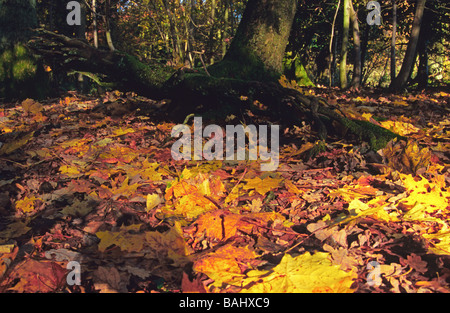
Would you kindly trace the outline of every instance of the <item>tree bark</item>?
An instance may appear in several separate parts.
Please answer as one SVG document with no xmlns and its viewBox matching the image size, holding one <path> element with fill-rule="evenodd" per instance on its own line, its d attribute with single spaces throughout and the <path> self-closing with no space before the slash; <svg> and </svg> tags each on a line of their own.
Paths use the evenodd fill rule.
<svg viewBox="0 0 450 313">
<path fill-rule="evenodd" d="M 341 0 L 339 0 L 336 9 L 332 24 L 331 36 L 329 46 L 329 51 L 330 57 L 328 62 L 329 76 L 329 87 L 332 87 L 333 83 L 333 76 L 334 71 L 332 67 L 335 63 L 336 53 L 334 53 L 333 44 L 334 42 L 334 48 L 335 46 L 336 40 L 334 39 L 335 29 L 335 24 L 337 16 L 339 11 Z"/>
<path fill-rule="evenodd" d="M 282 62 L 296 11 L 298 0 L 249 0 L 242 19 L 239 25 L 235 36 L 223 60 L 208 69 L 211 75 L 221 77 L 233 77 L 247 80 L 274 81 L 278 79 L 282 72 Z"/>
<path fill-rule="evenodd" d="M 106 0 L 105 5 L 105 10 L 104 21 L 106 30 L 105 31 L 106 39 L 108 46 L 111 51 L 115 51 L 116 50 L 114 45 L 113 42 L 111 32 L 111 24 L 110 19 L 111 21 L 110 10 L 110 1 L 112 0 Z"/>
<path fill-rule="evenodd" d="M 352 2 L 350 1 L 351 16 L 350 14 L 353 32 L 354 54 L 354 64 L 352 80 L 351 85 L 354 88 L 359 88 L 361 85 L 361 75 L 362 71 L 361 64 L 361 46 L 360 33 L 358 21 L 357 13 L 354 9 Z"/>
<path fill-rule="evenodd" d="M 343 27 L 342 44 L 341 48 L 340 69 L 340 85 L 341 89 L 347 88 L 347 64 L 348 42 L 349 35 L 350 13 L 350 0 L 344 0 L 343 5 Z"/>
<path fill-rule="evenodd" d="M 417 0 L 416 8 L 411 33 L 408 44 L 404 59 L 399 73 L 395 80 L 391 82 L 390 88 L 395 91 L 399 91 L 406 87 L 407 82 L 411 74 L 417 54 L 417 47 L 421 26 L 426 0 Z"/>
<path fill-rule="evenodd" d="M 390 56 L 391 61 L 390 70 L 391 82 L 395 80 L 396 74 L 396 41 L 397 21 L 397 0 L 393 0 L 393 9 L 392 13 L 393 15 L 392 19 L 393 27 L 392 31 L 391 48 L 391 58 Z"/>
<path fill-rule="evenodd" d="M 97 48 L 99 47 L 98 42 L 98 36 L 97 17 L 97 7 L 96 0 L 92 0 L 92 12 L 93 30 L 93 35 L 94 47 Z"/>
</svg>

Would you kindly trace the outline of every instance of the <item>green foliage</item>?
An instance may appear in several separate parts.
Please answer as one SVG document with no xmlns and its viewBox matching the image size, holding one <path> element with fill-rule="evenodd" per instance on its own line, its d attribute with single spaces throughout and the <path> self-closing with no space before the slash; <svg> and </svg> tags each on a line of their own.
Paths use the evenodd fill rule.
<svg viewBox="0 0 450 313">
<path fill-rule="evenodd" d="M 201 67 L 203 62 L 208 65 L 221 59 L 234 34 L 245 7 L 246 1 L 217 0 L 213 1 L 154 1 L 145 0 L 141 1 L 129 1 L 125 4 L 121 4 L 117 21 L 117 34 L 121 42 L 118 43 L 118 49 L 137 56 L 142 60 L 155 60 L 168 63 L 178 67 L 187 64 L 193 67 Z"/>
<path fill-rule="evenodd" d="M 41 98 L 45 95 L 48 88 L 48 80 L 42 65 L 26 46 L 25 43 L 31 36 L 31 29 L 37 26 L 36 0 L 0 0 L 0 98 L 13 99 L 23 99 L 29 97 Z"/>
<path fill-rule="evenodd" d="M 28 50 L 24 44 L 18 43 L 8 49 L 4 49 L 0 55 L 0 98 L 13 99 L 23 99 L 29 97 L 41 98 L 44 97 L 48 88 L 48 78 L 42 66 L 37 58 Z"/>
</svg>

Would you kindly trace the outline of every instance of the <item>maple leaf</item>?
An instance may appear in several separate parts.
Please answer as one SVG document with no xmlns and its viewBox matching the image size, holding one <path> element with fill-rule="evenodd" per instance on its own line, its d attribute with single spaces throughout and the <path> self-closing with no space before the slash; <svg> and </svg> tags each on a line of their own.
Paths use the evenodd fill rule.
<svg viewBox="0 0 450 313">
<path fill-rule="evenodd" d="M 114 267 L 108 267 L 99 266 L 96 271 L 94 271 L 93 275 L 94 285 L 95 289 L 100 290 L 100 293 L 112 293 L 125 292 L 127 291 L 126 286 L 126 281 L 122 281 L 119 271 Z"/>
<path fill-rule="evenodd" d="M 197 193 L 182 196 L 175 205 L 175 209 L 171 212 L 176 215 L 182 215 L 189 219 L 195 218 L 201 214 L 208 211 L 216 210 L 217 208 L 215 204 L 208 199 L 202 195 Z"/>
<path fill-rule="evenodd" d="M 31 197 L 25 196 L 23 199 L 16 201 L 15 205 L 16 209 L 17 209 L 24 213 L 29 213 L 34 211 L 35 207 L 35 202 L 38 201 L 43 201 L 42 199 L 32 196 L 34 197 Z"/>
<path fill-rule="evenodd" d="M 110 188 L 104 185 L 101 185 L 101 189 L 102 189 L 107 192 L 106 196 L 111 196 L 111 198 L 115 200 L 121 197 L 129 198 L 134 195 L 137 191 L 137 189 L 142 185 L 138 184 L 133 184 L 129 185 L 129 177 L 123 178 L 123 176 L 119 175 L 119 176 L 114 179 L 115 180 L 110 181 L 112 186 Z"/>
<path fill-rule="evenodd" d="M 32 99 L 27 99 L 22 101 L 22 107 L 25 113 L 37 114 L 41 112 L 43 110 L 43 106 L 39 102 L 35 101 Z"/>
<path fill-rule="evenodd" d="M 246 276 L 242 273 L 250 267 L 251 268 L 250 262 L 255 259 L 258 255 L 247 246 L 243 247 L 237 247 L 232 244 L 228 244 L 218 248 L 213 252 L 207 254 L 196 261 L 193 266 L 194 271 L 203 273 L 215 281 L 209 287 L 221 287 L 223 283 L 237 285 Z"/>
<path fill-rule="evenodd" d="M 183 231 L 180 222 L 175 222 L 173 226 L 166 232 L 162 233 L 156 231 L 150 232 L 146 232 L 145 235 L 146 245 L 150 246 L 152 254 L 156 258 L 167 258 L 173 266 L 178 266 L 182 267 L 187 264 L 190 260 L 189 255 L 193 252 L 191 248 L 187 245 L 183 236 Z"/>
<path fill-rule="evenodd" d="M 247 190 L 253 189 L 257 192 L 262 195 L 264 195 L 268 192 L 279 187 L 279 185 L 282 180 L 280 177 L 280 179 L 276 179 L 269 177 L 262 179 L 260 177 L 256 177 L 252 179 L 246 179 L 247 184 L 243 186 L 244 190 Z"/>
<path fill-rule="evenodd" d="M 390 130 L 402 136 L 406 136 L 413 133 L 416 133 L 421 130 L 410 123 L 401 121 L 395 121 L 387 120 L 389 121 L 384 121 L 380 122 L 380 123 L 382 127 Z"/>
<path fill-rule="evenodd" d="M 423 274 L 424 273 L 428 270 L 427 267 L 428 264 L 425 260 L 424 262 L 420 256 L 413 253 L 410 255 L 408 255 L 406 261 L 405 259 L 405 263 L 411 267 L 418 272 Z"/>
<path fill-rule="evenodd" d="M 157 206 L 162 203 L 162 201 L 161 197 L 157 194 L 148 194 L 146 200 L 146 208 L 147 212 L 151 211 L 152 210 Z"/>
<path fill-rule="evenodd" d="M 200 215 L 194 224 L 197 226 L 197 236 L 206 239 L 213 246 L 219 242 L 233 237 L 239 233 L 244 233 L 249 234 L 258 233 L 258 226 L 265 227 L 271 222 L 278 221 L 284 221 L 284 217 L 280 214 L 272 212 L 256 213 L 238 214 L 220 210 L 217 210 Z"/>
<path fill-rule="evenodd" d="M 143 249 L 144 245 L 145 234 L 135 234 L 129 232 L 134 232 L 139 230 L 142 225 L 138 224 L 139 225 L 122 226 L 119 231 L 101 231 L 96 233 L 96 235 L 100 240 L 98 247 L 99 252 L 105 252 L 107 248 L 112 247 L 110 246 L 114 245 L 118 247 L 123 251 L 132 252 L 138 252 Z"/>
<path fill-rule="evenodd" d="M 290 254 L 285 254 L 280 263 L 272 269 L 263 271 L 255 270 L 249 271 L 246 275 L 247 277 L 240 282 L 243 287 L 242 292 L 259 293 L 318 293 L 322 292 L 349 293 L 355 291 L 351 286 L 358 275 L 352 271 L 348 272 L 341 270 L 339 265 L 333 265 L 329 258 L 329 253 L 318 252 L 312 255 L 308 252 L 293 258 Z"/>
<path fill-rule="evenodd" d="M 430 162 L 432 156 L 431 151 L 427 148 L 420 148 L 416 142 L 409 142 L 407 143 L 403 141 L 397 142 L 392 140 L 382 151 L 383 156 L 387 161 L 389 167 L 396 170 L 400 171 L 404 173 L 416 173 L 419 169 L 423 169 L 427 168 Z"/>
<path fill-rule="evenodd" d="M 67 271 L 60 265 L 58 263 L 50 261 L 39 261 L 31 259 L 26 259 L 15 267 L 14 271 L 9 277 L 10 281 L 19 280 L 14 286 L 6 288 L 8 289 L 6 290 L 29 293 L 41 293 L 54 292 L 60 289 L 64 286 Z"/>
<path fill-rule="evenodd" d="M 80 176 L 81 174 L 78 167 L 77 166 L 69 165 L 61 165 L 59 169 L 60 173 L 66 175 L 69 177 L 75 178 Z"/>
<path fill-rule="evenodd" d="M 130 133 L 134 133 L 136 131 L 132 128 L 124 128 L 120 127 L 112 130 L 113 137 L 117 137 L 125 135 Z"/>
<path fill-rule="evenodd" d="M 433 183 L 421 176 L 415 178 L 411 175 L 400 174 L 400 178 L 409 192 L 409 196 L 399 202 L 409 210 L 404 214 L 403 219 L 414 221 L 434 221 L 446 225 L 445 221 L 444 221 L 438 217 L 433 217 L 434 213 L 441 212 L 445 212 L 449 203 L 450 195 L 448 191 L 443 191 L 441 186 L 437 183 Z"/>
</svg>

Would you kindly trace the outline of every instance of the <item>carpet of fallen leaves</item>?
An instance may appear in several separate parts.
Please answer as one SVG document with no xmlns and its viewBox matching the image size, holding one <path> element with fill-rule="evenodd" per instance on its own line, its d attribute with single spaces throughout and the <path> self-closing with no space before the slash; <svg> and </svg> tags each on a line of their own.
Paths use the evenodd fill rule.
<svg viewBox="0 0 450 313">
<path fill-rule="evenodd" d="M 450 121 L 449 114 L 450 94 L 440 91 L 403 95 L 382 94 L 378 91 L 357 93 L 318 89 L 306 91 L 323 97 L 349 117 L 371 121 L 407 137 L 409 142 L 394 141 L 378 152 L 369 151 L 366 144 L 339 133 L 326 143 L 316 141 L 315 133 L 308 124 L 283 130 L 280 151 L 280 166 L 276 172 L 260 172 L 260 161 L 174 161 L 171 156 L 173 123 L 155 122 L 151 115 L 120 109 L 131 103 L 149 103 L 153 101 L 133 95 L 111 92 L 104 97 L 86 97 L 72 93 L 61 98 L 38 102 L 30 99 L 14 104 L 4 104 L 0 112 L 0 292 L 368 292 L 450 292 Z M 65 279 L 72 269 L 72 260 L 81 265 L 81 285 L 69 285 Z M 113 102 L 112 113 L 96 109 Z"/>
</svg>

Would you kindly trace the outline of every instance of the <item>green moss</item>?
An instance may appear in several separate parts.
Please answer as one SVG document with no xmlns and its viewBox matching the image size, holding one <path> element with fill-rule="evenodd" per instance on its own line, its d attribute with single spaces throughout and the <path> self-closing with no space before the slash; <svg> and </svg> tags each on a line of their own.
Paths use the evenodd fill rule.
<svg viewBox="0 0 450 313">
<path fill-rule="evenodd" d="M 13 53 L 11 49 L 6 49 L 8 50 L 3 51 L 1 55 L 0 56 L 0 63 L 3 64 L 12 63 L 13 57 Z"/>
<path fill-rule="evenodd" d="M 8 100 L 13 100 L 29 98 L 39 99 L 45 97 L 49 88 L 48 74 L 44 72 L 42 66 L 37 58 L 28 50 L 24 44 L 18 43 L 4 49 L 0 55 L 0 98 L 5 98 Z"/>
<path fill-rule="evenodd" d="M 237 60 L 226 59 L 207 68 L 208 72 L 212 76 L 220 78 L 230 78 L 242 80 L 257 81 L 275 81 L 281 76 L 277 73 L 266 70 L 262 62 L 257 60 L 250 55 L 245 59 Z"/>
<path fill-rule="evenodd" d="M 387 143 L 395 138 L 405 140 L 405 137 L 396 134 L 389 130 L 366 121 L 354 120 L 350 120 L 346 119 L 346 123 L 345 126 L 353 133 L 359 135 L 360 138 L 368 141 L 371 148 L 376 151 L 385 147 Z"/>
<path fill-rule="evenodd" d="M 13 64 L 12 69 L 13 79 L 20 81 L 24 81 L 25 80 L 33 77 L 36 73 L 36 65 L 32 60 L 28 59 L 21 59 L 23 60 L 18 60 Z"/>
<path fill-rule="evenodd" d="M 17 58 L 29 58 L 29 53 L 26 47 L 22 44 L 16 44 L 13 49 L 14 55 Z"/>
<path fill-rule="evenodd" d="M 156 88 L 160 88 L 170 77 L 173 73 L 173 69 L 163 65 L 151 64 L 151 65 L 140 62 L 136 57 L 126 54 L 122 58 L 121 63 L 119 66 L 123 68 L 126 73 L 132 74 L 136 76 L 140 81 L 144 82 L 148 85 Z"/>
<path fill-rule="evenodd" d="M 283 60 L 284 73 L 289 80 L 294 80 L 301 86 L 315 86 L 308 76 L 306 70 L 298 56 L 292 58 L 292 54 L 290 51 Z"/>
</svg>

